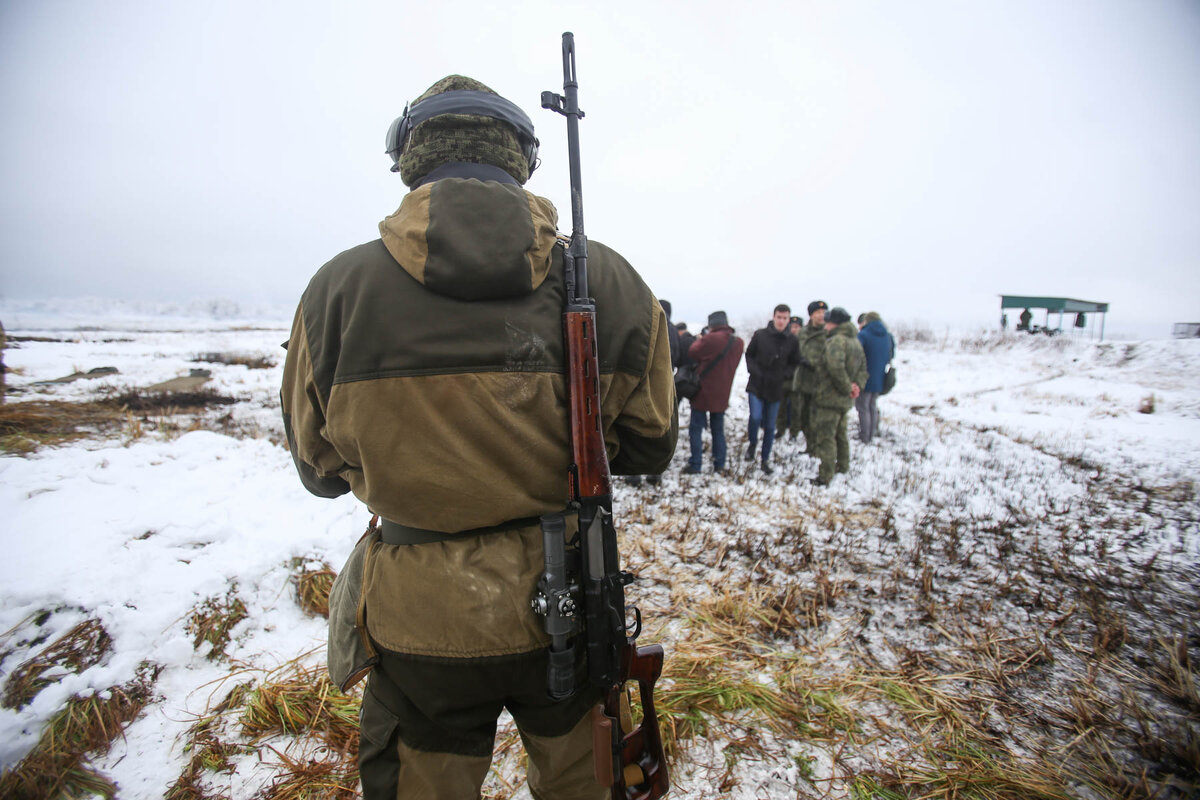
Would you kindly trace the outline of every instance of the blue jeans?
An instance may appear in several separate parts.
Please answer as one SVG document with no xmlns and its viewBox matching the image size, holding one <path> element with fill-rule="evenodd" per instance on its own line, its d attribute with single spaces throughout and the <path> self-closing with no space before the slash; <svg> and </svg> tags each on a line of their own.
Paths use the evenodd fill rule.
<svg viewBox="0 0 1200 800">
<path fill-rule="evenodd" d="M 712 450 L 714 469 L 718 471 L 725 469 L 726 455 L 726 443 L 724 431 L 724 412 L 705 412 L 692 408 L 689 426 L 690 451 L 689 466 L 695 470 L 700 470 L 702 465 L 702 435 L 711 417 Z"/>
<path fill-rule="evenodd" d="M 761 425 L 763 433 L 763 443 L 761 459 L 764 463 L 768 460 L 775 436 L 776 422 L 780 401 L 765 402 L 755 394 L 749 393 L 749 425 L 748 429 L 750 448 L 751 453 L 757 445 L 758 433 Z"/>
</svg>

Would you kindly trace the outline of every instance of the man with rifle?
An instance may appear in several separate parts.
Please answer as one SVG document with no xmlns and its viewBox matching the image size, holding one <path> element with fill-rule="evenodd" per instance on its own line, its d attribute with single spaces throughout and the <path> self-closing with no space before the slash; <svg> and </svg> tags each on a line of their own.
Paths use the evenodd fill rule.
<svg viewBox="0 0 1200 800">
<path fill-rule="evenodd" d="M 557 531 L 567 564 L 577 561 L 581 508 L 611 529 L 610 507 L 578 492 L 579 436 L 568 426 L 570 387 L 563 318 L 571 291 L 553 205 L 522 188 L 539 161 L 533 127 L 526 113 L 478 81 L 456 75 L 441 79 L 409 106 L 388 132 L 387 151 L 410 190 L 395 213 L 380 222 L 381 238 L 342 252 L 318 271 L 303 294 L 289 342 L 281 400 L 288 441 L 304 486 L 327 498 L 353 491 L 381 521 L 357 547 L 357 622 L 370 659 L 341 684 L 347 687 L 370 671 L 361 714 L 360 770 L 365 798 L 477 798 L 490 765 L 497 718 L 504 708 L 512 714 L 528 753 L 530 790 L 536 798 L 602 798 L 612 791 L 597 781 L 593 714 L 611 687 L 587 680 L 587 660 L 572 661 L 572 692 L 550 696 L 550 634 L 531 603 L 547 570 L 546 530 Z M 622 256 L 601 244 L 581 239 L 571 245 L 586 252 L 587 288 L 601 323 L 588 330 L 595 357 L 589 368 L 598 401 L 580 398 L 597 415 L 602 457 L 616 474 L 662 472 L 675 449 L 674 400 L 666 317 L 651 291 Z M 568 637 L 573 655 L 591 646 L 586 635 Z M 603 615 L 580 594 L 580 613 Z M 606 570 L 599 581 L 610 596 L 615 583 Z M 330 666 L 342 659 L 331 639 Z"/>
</svg>

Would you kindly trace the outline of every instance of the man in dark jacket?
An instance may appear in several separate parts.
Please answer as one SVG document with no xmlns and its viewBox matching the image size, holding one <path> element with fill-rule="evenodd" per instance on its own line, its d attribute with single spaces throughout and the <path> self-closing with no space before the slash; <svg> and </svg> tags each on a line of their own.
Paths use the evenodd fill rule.
<svg viewBox="0 0 1200 800">
<path fill-rule="evenodd" d="M 711 426 L 713 466 L 715 472 L 724 472 L 726 464 L 726 442 L 724 430 L 724 415 L 728 407 L 733 380 L 743 352 L 744 343 L 729 325 L 724 311 L 716 311 L 709 315 L 706 331 L 689 346 L 688 357 L 697 364 L 697 370 L 700 375 L 700 390 L 691 400 L 691 416 L 689 428 L 690 455 L 688 464 L 682 471 L 686 474 L 700 474 L 702 466 L 702 439 L 705 428 Z"/>
<path fill-rule="evenodd" d="M 596 800 L 609 796 L 593 779 L 590 713 L 598 698 L 584 689 L 564 701 L 549 700 L 546 681 L 548 635 L 529 605 L 545 563 L 538 515 L 564 510 L 570 458 L 562 338 L 563 252 L 556 242 L 557 212 L 549 202 L 522 188 L 537 162 L 532 124 L 520 109 L 474 79 L 449 75 L 418 98 L 389 132 L 389 154 L 411 192 L 380 226 L 381 238 L 342 252 L 318 271 L 303 294 L 289 341 L 281 398 L 286 437 L 302 481 L 311 492 L 329 498 L 351 491 L 383 522 L 355 548 L 362 598 L 355 597 L 363 650 L 378 656 L 334 679 L 346 687 L 370 671 L 362 705 L 359 762 L 364 798 L 477 798 L 490 766 L 497 716 L 506 707 L 516 721 L 529 755 L 529 783 L 534 796 Z M 649 288 L 619 254 L 596 241 L 588 242 L 589 289 L 597 304 L 600 414 L 613 473 L 661 473 L 675 450 L 674 399 L 666 316 Z M 333 619 L 343 619 L 347 608 L 331 602 L 330 667 L 346 658 L 333 647 Z"/>
<path fill-rule="evenodd" d="M 869 444 L 874 435 L 878 433 L 879 419 L 876 401 L 883 390 L 883 377 L 887 366 L 894 356 L 895 348 L 894 339 L 883 323 L 879 313 L 871 311 L 863 315 L 861 328 L 857 336 L 865 354 L 868 378 L 862 391 L 854 401 L 859 420 L 859 438 L 862 443 Z"/>
<path fill-rule="evenodd" d="M 763 471 L 769 475 L 773 470 L 768 462 L 774 438 L 779 406 L 784 394 L 783 383 L 789 380 L 800 361 L 797 339 L 786 330 L 791 318 L 790 306 L 781 304 L 776 306 L 770 324 L 755 332 L 746 350 L 746 361 L 750 377 L 747 388 L 750 408 L 748 433 L 749 441 L 745 456 L 748 461 L 754 459 L 760 425 L 763 433 L 761 463 Z"/>
<path fill-rule="evenodd" d="M 685 322 L 675 324 L 678 341 L 678 361 L 674 365 L 677 369 L 691 362 L 689 351 L 691 344 L 696 340 L 696 336 L 689 331 Z"/>
</svg>

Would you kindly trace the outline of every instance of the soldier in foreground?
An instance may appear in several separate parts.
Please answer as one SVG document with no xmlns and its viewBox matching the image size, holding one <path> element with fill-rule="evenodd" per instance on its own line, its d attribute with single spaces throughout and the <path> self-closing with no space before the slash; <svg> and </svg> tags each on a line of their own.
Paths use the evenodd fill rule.
<svg viewBox="0 0 1200 800">
<path fill-rule="evenodd" d="M 527 115 L 477 80 L 449 75 L 421 95 L 389 131 L 389 154 L 409 189 L 397 212 L 380 222 L 381 238 L 342 252 L 318 271 L 302 297 L 290 338 L 282 395 L 285 428 L 302 482 L 315 495 L 334 497 L 352 490 L 383 522 L 355 551 L 362 585 L 357 609 L 369 661 L 334 678 L 345 685 L 371 669 L 361 717 L 360 769 L 365 798 L 477 798 L 490 765 L 497 717 L 504 708 L 514 716 L 529 757 L 529 785 L 535 798 L 604 798 L 608 793 L 593 777 L 592 732 L 587 715 L 600 699 L 591 691 L 553 702 L 547 697 L 547 635 L 529 603 L 544 568 L 540 515 L 562 511 L 570 453 L 564 387 L 562 252 L 556 245 L 557 212 L 549 201 L 521 188 L 537 164 L 537 142 Z M 615 474 L 659 474 L 674 452 L 677 433 L 666 314 L 639 276 L 617 252 L 591 240 L 589 267 L 591 293 L 604 316 L 598 337 L 601 415 L 610 467 Z M 334 652 L 331 634 L 330 669 L 347 655 Z"/>
</svg>

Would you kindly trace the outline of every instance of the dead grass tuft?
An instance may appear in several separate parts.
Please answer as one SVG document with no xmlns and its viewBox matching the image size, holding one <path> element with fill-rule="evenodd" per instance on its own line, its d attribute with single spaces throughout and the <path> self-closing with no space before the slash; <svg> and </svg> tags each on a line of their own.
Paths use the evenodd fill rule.
<svg viewBox="0 0 1200 800">
<path fill-rule="evenodd" d="M 232 629 L 249 615 L 244 604 L 237 595 L 237 588 L 235 584 L 224 597 L 210 597 L 194 609 L 188 620 L 186 628 L 187 632 L 193 636 L 194 646 L 197 650 L 206 642 L 210 644 L 211 648 L 207 656 L 210 661 L 225 658 L 225 649 L 230 642 Z"/>
<path fill-rule="evenodd" d="M 43 447 L 65 444 L 100 433 L 109 433 L 120 429 L 125 420 L 122 412 L 104 403 L 92 402 L 29 401 L 0 404 L 0 451 L 16 454 L 27 454 Z"/>
<path fill-rule="evenodd" d="M 4 685 L 3 706 L 12 709 L 22 708 L 36 696 L 42 689 L 61 678 L 63 672 L 78 674 L 100 662 L 112 649 L 112 640 L 100 621 L 93 618 L 79 623 L 39 654 L 18 666 L 9 676 Z"/>
<path fill-rule="evenodd" d="M 231 773 L 234 768 L 230 759 L 236 755 L 256 752 L 256 748 L 222 741 L 219 737 L 219 729 L 226 718 L 241 709 L 251 685 L 248 681 L 235 685 L 221 702 L 201 716 L 190 728 L 183 752 L 192 754 L 183 772 L 166 792 L 164 800 L 227 800 L 226 796 L 212 794 L 205 785 L 203 779 L 206 773 Z"/>
<path fill-rule="evenodd" d="M 239 365 L 252 369 L 267 369 L 276 366 L 276 360 L 270 356 L 214 352 L 200 353 L 192 359 L 192 363 L 216 363 L 235 366 Z"/>
<path fill-rule="evenodd" d="M 360 701 L 357 696 L 344 694 L 331 683 L 323 667 L 307 667 L 295 660 L 280 668 L 249 693 L 239 719 L 243 733 L 255 742 L 279 734 L 297 735 L 311 732 L 333 751 L 357 750 Z"/>
<path fill-rule="evenodd" d="M 143 663 L 136 678 L 128 684 L 86 697 L 74 697 L 48 723 L 37 745 L 14 769 L 0 777 L 0 797 L 27 800 L 48 800 L 52 798 L 100 796 L 111 799 L 117 790 L 112 781 L 91 769 L 85 762 L 86 755 L 106 753 L 126 725 L 135 719 L 149 700 L 159 668 Z"/>
<path fill-rule="evenodd" d="M 281 774 L 267 787 L 254 796 L 254 800 L 354 800 L 359 796 L 357 792 L 358 772 L 354 757 L 350 756 L 345 752 L 331 752 L 326 748 L 322 748 L 305 758 L 293 758 L 275 750 L 280 759 Z M 325 758 L 313 758 L 314 754 Z"/>
<path fill-rule="evenodd" d="M 292 565 L 297 571 L 294 577 L 299 605 L 311 616 L 329 617 L 329 595 L 337 573 L 331 566 L 323 562 L 314 566 L 309 562 L 297 559 Z"/>
</svg>

